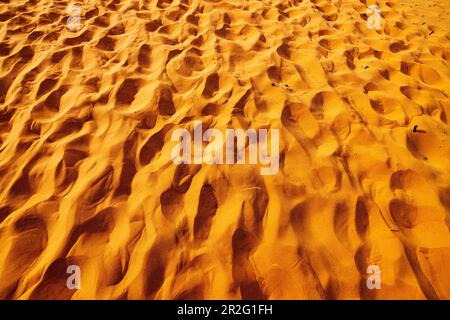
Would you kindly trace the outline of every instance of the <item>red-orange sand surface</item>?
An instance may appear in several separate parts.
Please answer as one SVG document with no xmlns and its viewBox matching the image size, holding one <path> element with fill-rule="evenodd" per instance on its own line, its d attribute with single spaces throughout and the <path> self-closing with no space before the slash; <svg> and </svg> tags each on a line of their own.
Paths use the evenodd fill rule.
<svg viewBox="0 0 450 320">
<path fill-rule="evenodd" d="M 285 0 L 242 1 L 232 0 L 115 0 L 103 1 L 0 0 L 0 299 L 450 299 L 450 18 L 450 1 L 431 0 L 415 1 Z M 192 129 L 195 120 L 210 128 L 280 129 L 280 170 L 274 175 L 261 176 L 259 163 L 237 165 L 173 164 L 171 133 L 178 128 Z M 380 6 L 382 23 L 380 31 L 367 27 L 368 5 Z M 369 290 L 367 268 L 374 265 L 380 267 L 381 289 Z M 66 287 L 69 265 L 80 266 L 80 289 Z M 80 29 L 68 29 L 69 5 L 77 5 L 80 10 Z"/>
</svg>

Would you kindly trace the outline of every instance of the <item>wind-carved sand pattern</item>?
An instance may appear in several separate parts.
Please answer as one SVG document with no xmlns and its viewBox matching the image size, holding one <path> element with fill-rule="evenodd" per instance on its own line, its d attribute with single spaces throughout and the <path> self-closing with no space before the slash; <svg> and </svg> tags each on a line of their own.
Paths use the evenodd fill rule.
<svg viewBox="0 0 450 320">
<path fill-rule="evenodd" d="M 48 1 L 0 0 L 0 298 L 5 299 L 212 299 L 228 298 L 239 299 L 450 299 L 450 222 L 450 44 L 449 3 L 444 1 L 232 1 L 185 0 L 165 1 Z M 192 132 L 194 121 L 202 121 L 204 128 L 280 129 L 280 161 L 278 174 L 262 177 L 258 164 L 230 165 L 174 164 L 170 158 L 172 131 L 182 127 Z M 382 19 L 380 31 L 367 28 L 367 7 L 378 4 Z M 80 7 L 80 29 L 66 27 L 69 5 Z M 366 284 L 370 265 L 381 275 L 381 289 L 371 290 Z M 82 279 L 69 289 L 67 267 L 79 270 Z"/>
</svg>

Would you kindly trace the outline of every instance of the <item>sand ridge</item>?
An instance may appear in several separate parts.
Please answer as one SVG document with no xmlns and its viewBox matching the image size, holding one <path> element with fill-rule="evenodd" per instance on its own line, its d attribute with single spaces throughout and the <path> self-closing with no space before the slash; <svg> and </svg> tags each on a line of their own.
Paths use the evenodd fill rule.
<svg viewBox="0 0 450 320">
<path fill-rule="evenodd" d="M 450 81 L 450 24 L 447 16 L 450 4 L 436 1 L 256 0 L 101 1 L 1 0 L 0 11 L 0 299 L 446 299 L 450 299 L 450 217 Z M 174 165 L 170 158 L 172 130 L 184 127 L 192 133 L 195 120 L 202 120 L 204 128 L 275 128 L 280 130 L 280 170 L 275 176 L 261 176 L 259 165 Z M 379 265 L 382 273 L 382 289 L 370 291 L 366 286 L 368 265 Z M 367 28 L 367 7 L 375 3 L 381 8 L 382 30 Z M 81 266 L 81 289 L 72 291 L 66 287 L 68 265 Z M 81 29 L 69 31 L 67 7 L 73 3 L 81 8 Z"/>
</svg>

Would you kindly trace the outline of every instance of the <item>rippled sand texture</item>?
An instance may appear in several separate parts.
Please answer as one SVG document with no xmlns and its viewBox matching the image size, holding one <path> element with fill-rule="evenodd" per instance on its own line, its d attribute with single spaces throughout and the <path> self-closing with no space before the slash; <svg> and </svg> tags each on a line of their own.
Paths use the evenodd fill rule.
<svg viewBox="0 0 450 320">
<path fill-rule="evenodd" d="M 0 0 L 0 298 L 7 299 L 172 299 L 251 298 L 286 299 L 450 299 L 450 98 L 450 3 L 445 1 L 378 1 L 384 19 L 381 31 L 367 29 L 366 1 L 273 1 L 125 0 L 73 2 L 81 7 L 81 30 L 72 32 L 66 28 L 68 1 Z M 177 127 L 192 130 L 194 119 L 203 121 L 206 128 L 280 128 L 280 170 L 275 176 L 260 176 L 259 165 L 174 165 L 170 158 L 171 134 Z M 368 265 L 380 266 L 382 290 L 369 290 L 366 285 Z M 81 290 L 71 290 L 66 287 L 68 265 L 81 267 Z"/>
</svg>

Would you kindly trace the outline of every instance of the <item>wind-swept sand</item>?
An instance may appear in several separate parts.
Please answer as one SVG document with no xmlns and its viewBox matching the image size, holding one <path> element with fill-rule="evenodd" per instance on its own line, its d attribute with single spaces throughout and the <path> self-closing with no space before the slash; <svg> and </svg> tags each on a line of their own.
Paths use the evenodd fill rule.
<svg viewBox="0 0 450 320">
<path fill-rule="evenodd" d="M 221 299 L 425 299 L 450 299 L 450 25 L 448 1 L 349 1 L 313 0 L 271 1 L 204 0 L 146 1 L 119 0 L 99 1 L 0 0 L 0 299 L 107 299 Z M 211 128 L 276 128 L 280 130 L 280 171 L 274 176 L 260 176 L 259 165 L 174 165 L 170 159 L 172 131 L 178 128 L 191 129 L 195 120 Z M 367 28 L 367 5 L 379 4 L 382 15 L 382 28 L 378 31 Z M 72 32 L 66 27 L 68 5 L 80 6 L 81 30 Z M 378 265 L 381 271 L 381 290 L 367 289 L 367 266 Z M 81 271 L 81 289 L 67 289 L 67 266 L 78 265 Z"/>
</svg>

